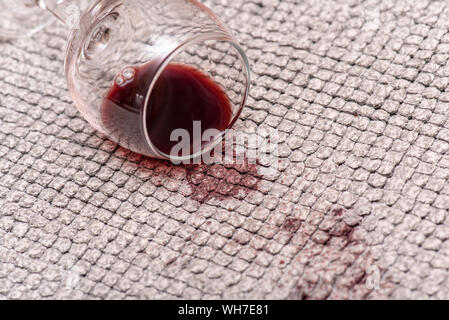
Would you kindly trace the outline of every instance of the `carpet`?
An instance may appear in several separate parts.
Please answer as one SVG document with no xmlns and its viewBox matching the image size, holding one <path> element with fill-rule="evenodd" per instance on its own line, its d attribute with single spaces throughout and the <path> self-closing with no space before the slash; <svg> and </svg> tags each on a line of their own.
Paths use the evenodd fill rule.
<svg viewBox="0 0 449 320">
<path fill-rule="evenodd" d="M 267 125 L 279 131 L 279 169 L 269 180 L 254 174 L 247 168 L 225 168 L 226 174 L 217 174 L 214 166 L 185 167 L 146 158 L 120 147 L 93 129 L 78 113 L 67 90 L 62 68 L 68 31 L 56 22 L 30 38 L 0 44 L 0 298 L 5 299 L 424 299 L 449 299 L 449 90 L 449 1 L 336 0 L 328 1 L 307 0 L 209 0 L 204 2 L 235 32 L 250 60 L 253 81 L 250 95 L 236 128 Z M 213 191 L 200 189 L 207 178 L 241 190 L 229 197 L 217 197 Z"/>
</svg>

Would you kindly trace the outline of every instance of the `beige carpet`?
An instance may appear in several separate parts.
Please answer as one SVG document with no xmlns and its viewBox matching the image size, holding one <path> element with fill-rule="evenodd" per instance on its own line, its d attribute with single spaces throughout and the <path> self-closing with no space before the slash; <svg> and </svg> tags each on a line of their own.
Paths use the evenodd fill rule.
<svg viewBox="0 0 449 320">
<path fill-rule="evenodd" d="M 253 84 L 248 105 L 238 126 L 267 124 L 279 130 L 281 166 L 275 179 L 257 178 L 249 170 L 228 168 L 226 176 L 215 175 L 212 167 L 176 167 L 133 154 L 105 139 L 85 122 L 74 107 L 63 77 L 63 62 L 67 31 L 56 25 L 29 39 L 0 44 L 0 299 L 103 298 L 282 299 L 449 298 L 449 90 L 449 1 L 267 0 L 211 0 L 206 2 L 238 35 L 250 59 L 253 72 Z M 242 190 L 235 197 L 197 196 L 203 179 L 211 179 L 220 185 L 231 174 L 237 178 L 231 182 Z M 247 177 L 259 180 L 248 186 Z"/>
</svg>

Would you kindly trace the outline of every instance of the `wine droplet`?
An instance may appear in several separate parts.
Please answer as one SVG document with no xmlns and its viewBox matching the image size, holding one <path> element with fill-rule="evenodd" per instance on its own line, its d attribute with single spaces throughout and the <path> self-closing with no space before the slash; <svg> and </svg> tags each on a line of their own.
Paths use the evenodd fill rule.
<svg viewBox="0 0 449 320">
<path fill-rule="evenodd" d="M 123 76 L 126 80 L 130 80 L 134 78 L 135 72 L 136 71 L 132 68 L 127 68 L 122 72 Z"/>
<path fill-rule="evenodd" d="M 117 76 L 115 81 L 117 85 L 122 86 L 125 82 L 125 81 L 121 75 Z"/>
</svg>

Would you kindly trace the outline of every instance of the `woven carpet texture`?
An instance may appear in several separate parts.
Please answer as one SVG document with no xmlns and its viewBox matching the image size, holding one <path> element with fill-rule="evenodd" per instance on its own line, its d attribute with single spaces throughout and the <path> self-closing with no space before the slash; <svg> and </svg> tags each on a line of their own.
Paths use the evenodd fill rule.
<svg viewBox="0 0 449 320">
<path fill-rule="evenodd" d="M 120 147 L 94 130 L 79 114 L 68 91 L 62 68 L 68 31 L 56 22 L 30 38 L 0 43 L 0 299 L 182 299 L 360 299 L 449 298 L 449 68 L 449 1 L 337 0 L 209 0 L 203 2 L 233 29 L 251 61 L 252 77 L 250 96 L 236 128 L 266 125 L 279 130 L 279 171 L 269 180 L 244 167 L 198 166 L 178 166 L 146 158 Z M 204 185 L 207 181 L 238 190 L 227 197 L 219 197 Z"/>
</svg>

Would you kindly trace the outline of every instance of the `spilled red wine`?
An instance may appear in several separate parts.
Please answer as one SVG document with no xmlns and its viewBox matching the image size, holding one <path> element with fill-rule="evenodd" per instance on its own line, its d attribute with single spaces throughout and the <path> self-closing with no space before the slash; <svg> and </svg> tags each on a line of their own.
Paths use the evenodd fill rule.
<svg viewBox="0 0 449 320">
<path fill-rule="evenodd" d="M 189 66 L 177 64 L 169 64 L 161 74 L 153 89 L 149 99 L 146 119 L 146 123 L 149 137 L 154 146 L 162 153 L 170 154 L 172 149 L 180 141 L 170 141 L 171 133 L 177 129 L 185 129 L 190 135 L 192 145 L 201 145 L 202 141 L 194 141 L 193 121 L 201 121 L 201 137 L 207 129 L 225 130 L 230 123 L 232 116 L 231 105 L 226 95 L 218 84 L 201 72 Z M 118 140 L 120 144 L 141 148 L 146 144 L 141 119 L 147 93 L 158 66 L 158 60 L 139 67 L 129 67 L 125 69 L 116 78 L 114 84 L 105 98 L 101 108 L 101 118 L 104 125 L 110 134 Z"/>
</svg>

